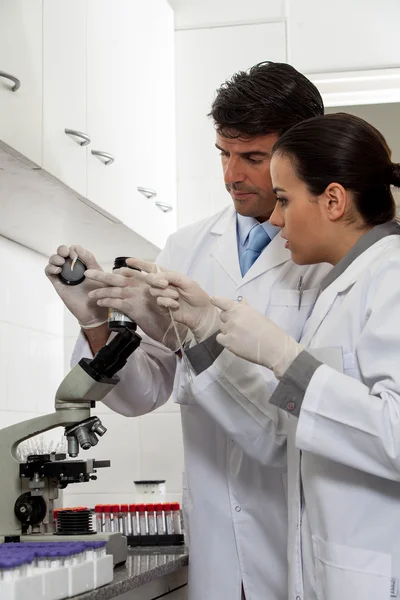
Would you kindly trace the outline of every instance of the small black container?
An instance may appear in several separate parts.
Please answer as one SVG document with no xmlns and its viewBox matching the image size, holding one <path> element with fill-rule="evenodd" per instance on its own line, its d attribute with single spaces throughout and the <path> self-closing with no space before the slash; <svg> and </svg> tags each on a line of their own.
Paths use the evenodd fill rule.
<svg viewBox="0 0 400 600">
<path fill-rule="evenodd" d="M 59 278 L 64 284 L 73 286 L 78 285 L 84 281 L 85 277 L 84 273 L 86 270 L 86 265 L 78 258 L 75 263 L 73 271 L 71 270 L 72 262 L 72 258 L 67 258 L 59 274 Z"/>
</svg>

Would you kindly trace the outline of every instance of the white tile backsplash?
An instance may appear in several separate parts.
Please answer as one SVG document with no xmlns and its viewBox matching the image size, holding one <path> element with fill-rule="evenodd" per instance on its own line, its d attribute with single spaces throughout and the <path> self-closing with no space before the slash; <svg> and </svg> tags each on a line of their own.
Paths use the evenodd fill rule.
<svg viewBox="0 0 400 600">
<path fill-rule="evenodd" d="M 173 493 L 178 493 L 181 489 L 181 485 L 183 466 L 183 447 L 181 427 L 181 418 L 179 413 L 159 414 L 154 413 L 140 417 L 141 474 L 141 479 L 166 479 L 166 492 Z"/>
</svg>

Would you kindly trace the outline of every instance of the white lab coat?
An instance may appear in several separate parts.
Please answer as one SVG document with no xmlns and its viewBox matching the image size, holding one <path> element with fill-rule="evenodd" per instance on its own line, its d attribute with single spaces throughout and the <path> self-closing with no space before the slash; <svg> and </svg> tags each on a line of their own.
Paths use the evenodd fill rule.
<svg viewBox="0 0 400 600">
<path fill-rule="evenodd" d="M 286 550 L 287 535 L 286 472 L 286 437 L 280 429 L 279 410 L 274 411 L 279 443 L 270 445 L 269 466 L 264 466 L 247 456 L 229 436 L 234 410 L 220 426 L 196 401 L 185 378 L 184 367 L 169 350 L 144 336 L 144 341 L 120 373 L 121 381 L 104 402 L 114 410 L 130 417 L 150 412 L 169 400 L 174 382 L 175 397 L 181 406 L 186 473 L 183 485 L 183 500 L 190 545 L 189 600 L 240 600 L 242 580 L 247 600 L 287 600 L 287 573 Z M 236 215 L 232 207 L 211 218 L 182 229 L 170 237 L 157 261 L 164 266 L 187 274 L 198 282 L 209 294 L 222 295 L 235 299 L 240 295 L 261 312 L 268 314 L 297 339 L 316 299 L 319 282 L 330 267 L 298 267 L 293 263 L 281 237 L 276 235 L 243 279 L 239 267 L 236 234 Z M 73 361 L 91 354 L 82 335 L 74 352 Z M 304 278 L 305 289 L 299 311 L 297 286 L 301 274 Z"/>
<path fill-rule="evenodd" d="M 341 356 L 343 374 L 325 363 L 316 370 L 305 393 L 299 419 L 280 411 L 289 420 L 288 454 L 289 506 L 289 600 L 386 600 L 400 596 L 400 286 L 400 235 L 391 235 L 380 240 L 365 251 L 321 294 L 303 331 L 302 342 L 315 356 L 330 349 Z M 212 408 L 219 420 L 226 419 L 228 399 L 234 400 L 241 425 L 232 427 L 231 436 L 239 442 L 249 454 L 268 464 L 271 441 L 263 440 L 274 427 L 273 407 L 267 403 L 273 384 L 262 392 L 262 381 L 254 364 L 252 374 L 246 369 L 247 378 L 243 382 L 244 362 L 225 350 L 210 368 L 195 379 L 195 393 L 200 401 L 222 387 L 227 391 L 225 399 L 218 397 L 219 408 Z"/>
</svg>

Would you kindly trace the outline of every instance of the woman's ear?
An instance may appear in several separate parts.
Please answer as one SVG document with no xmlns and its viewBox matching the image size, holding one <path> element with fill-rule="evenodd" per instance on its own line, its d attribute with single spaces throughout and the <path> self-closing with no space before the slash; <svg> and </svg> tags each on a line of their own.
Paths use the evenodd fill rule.
<svg viewBox="0 0 400 600">
<path fill-rule="evenodd" d="M 331 221 L 335 221 L 343 217 L 348 207 L 349 199 L 349 195 L 346 189 L 340 184 L 333 182 L 327 186 L 323 195 L 323 207 L 327 218 Z"/>
</svg>

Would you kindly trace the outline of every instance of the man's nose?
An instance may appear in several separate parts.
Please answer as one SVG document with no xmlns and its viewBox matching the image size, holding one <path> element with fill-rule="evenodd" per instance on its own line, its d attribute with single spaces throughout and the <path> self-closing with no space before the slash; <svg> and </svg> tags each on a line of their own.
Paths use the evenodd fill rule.
<svg viewBox="0 0 400 600">
<path fill-rule="evenodd" d="M 245 170 L 243 168 L 242 161 L 234 157 L 230 157 L 224 169 L 224 178 L 225 184 L 231 185 L 235 183 L 243 182 L 246 178 Z"/>
</svg>

